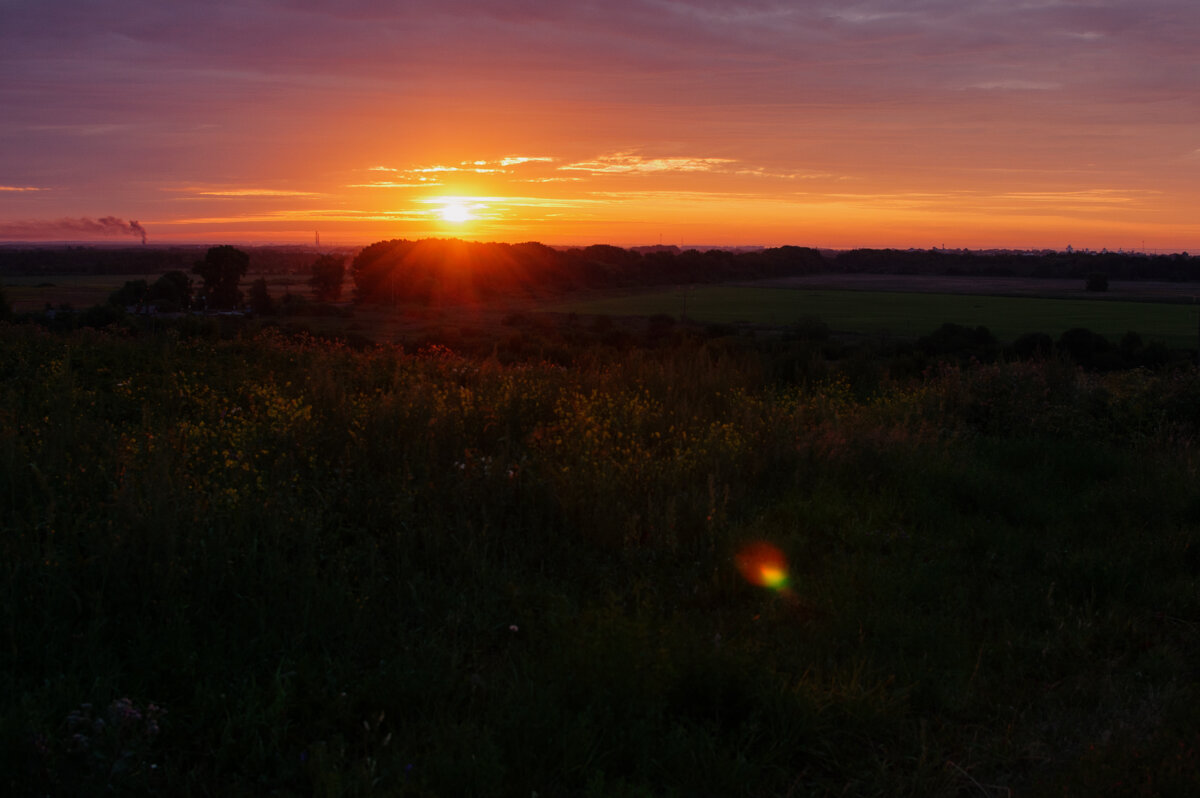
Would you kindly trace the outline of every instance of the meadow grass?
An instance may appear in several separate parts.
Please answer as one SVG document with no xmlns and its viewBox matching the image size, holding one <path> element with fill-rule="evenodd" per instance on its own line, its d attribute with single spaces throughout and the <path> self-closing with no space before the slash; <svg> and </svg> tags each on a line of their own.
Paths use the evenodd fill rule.
<svg viewBox="0 0 1200 798">
<path fill-rule="evenodd" d="M 1197 668 L 1200 651 L 1200 490 L 1195 479 L 1200 377 L 1194 371 L 1089 375 L 1059 361 L 935 370 L 919 380 L 856 385 L 837 375 L 799 386 L 765 382 L 754 355 L 694 343 L 655 351 L 580 350 L 571 366 L 462 357 L 442 347 L 353 349 L 270 333 L 224 341 L 0 327 L 0 735 L 4 780 L 14 794 L 37 794 L 516 795 L 1079 795 L 1180 794 L 1200 777 Z M 770 541 L 790 559 L 790 587 L 779 593 L 746 583 L 733 560 L 749 541 Z"/>
<path fill-rule="evenodd" d="M 145 280 L 152 283 L 158 275 L 133 274 L 129 275 L 56 275 L 10 275 L 2 278 L 5 293 L 15 312 L 21 313 L 41 310 L 48 305 L 56 307 L 65 305 L 78 309 L 104 304 L 112 293 L 119 289 L 126 281 Z"/>
<path fill-rule="evenodd" d="M 1056 337 L 1068 329 L 1083 327 L 1117 341 L 1127 332 L 1136 331 L 1147 341 L 1160 341 L 1173 348 L 1196 347 L 1199 311 L 1195 306 L 1163 303 L 1031 298 L 974 295 L 746 287 L 742 286 L 696 286 L 610 298 L 565 302 L 553 307 L 556 311 L 588 314 L 649 316 L 662 313 L 677 317 L 684 312 L 693 320 L 715 323 L 745 322 L 783 327 L 805 317 L 820 317 L 837 333 L 874 334 L 915 337 L 929 333 L 931 319 L 973 327 L 983 325 L 1002 341 L 1009 342 L 1026 333 L 1043 332 Z"/>
</svg>

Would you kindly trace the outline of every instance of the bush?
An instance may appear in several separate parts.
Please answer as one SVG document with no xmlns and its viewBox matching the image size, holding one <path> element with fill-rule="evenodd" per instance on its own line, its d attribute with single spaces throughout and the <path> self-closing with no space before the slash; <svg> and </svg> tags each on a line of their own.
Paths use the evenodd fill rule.
<svg viewBox="0 0 1200 798">
<path fill-rule="evenodd" d="M 1011 351 L 1018 359 L 1027 360 L 1047 357 L 1054 352 L 1054 343 L 1052 338 L 1045 333 L 1035 332 L 1025 334 L 1017 338 L 1011 346 Z"/>
<path fill-rule="evenodd" d="M 148 297 L 149 301 L 154 303 L 160 311 L 169 312 L 185 309 L 191 304 L 192 282 L 185 272 L 179 271 L 172 271 L 164 274 L 150 287 Z"/>
<path fill-rule="evenodd" d="M 108 304 L 117 307 L 127 307 L 141 304 L 147 300 L 149 293 L 149 288 L 146 280 L 126 281 L 122 288 L 112 293 L 108 300 Z"/>
<path fill-rule="evenodd" d="M 917 340 L 918 347 L 928 354 L 936 356 L 951 356 L 961 359 L 975 358 L 981 361 L 989 361 L 995 359 L 999 346 L 998 341 L 986 327 L 980 326 L 973 329 L 965 326 L 952 323 L 945 323 L 934 332 Z"/>
<path fill-rule="evenodd" d="M 1101 335 L 1085 328 L 1073 328 L 1061 334 L 1058 344 L 1059 348 L 1066 353 L 1074 360 L 1082 365 L 1089 365 L 1100 355 L 1109 351 L 1112 347 L 1108 339 Z"/>
<path fill-rule="evenodd" d="M 96 328 L 101 328 L 121 322 L 125 316 L 124 311 L 119 307 L 111 305 L 98 305 L 86 309 L 79 314 L 79 322 L 80 326 Z"/>
</svg>

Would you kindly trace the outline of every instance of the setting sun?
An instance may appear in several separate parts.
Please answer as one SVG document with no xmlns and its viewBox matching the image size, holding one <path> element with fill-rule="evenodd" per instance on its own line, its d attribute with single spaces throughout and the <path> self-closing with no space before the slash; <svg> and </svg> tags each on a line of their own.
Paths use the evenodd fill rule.
<svg viewBox="0 0 1200 798">
<path fill-rule="evenodd" d="M 444 204 L 440 212 L 442 219 L 447 222 L 456 223 L 460 223 L 468 221 L 474 218 L 470 211 L 466 206 L 459 202 L 449 202 Z"/>
</svg>

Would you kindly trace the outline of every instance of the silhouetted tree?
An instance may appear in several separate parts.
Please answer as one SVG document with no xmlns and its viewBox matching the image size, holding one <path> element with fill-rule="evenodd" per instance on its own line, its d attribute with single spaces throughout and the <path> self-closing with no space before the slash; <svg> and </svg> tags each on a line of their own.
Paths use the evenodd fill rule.
<svg viewBox="0 0 1200 798">
<path fill-rule="evenodd" d="M 1119 343 L 1119 347 L 1126 355 L 1135 355 L 1143 349 L 1144 343 L 1140 334 L 1135 331 L 1127 331 L 1121 339 Z"/>
<path fill-rule="evenodd" d="M 146 301 L 149 290 L 146 280 L 141 279 L 133 281 L 128 281 L 119 289 L 111 294 L 108 299 L 108 304 L 118 307 L 124 307 L 142 304 Z"/>
<path fill-rule="evenodd" d="M 272 315 L 275 310 L 274 303 L 268 290 L 265 278 L 260 278 L 251 284 L 249 291 L 249 304 L 251 309 L 255 314 L 262 315 Z"/>
<path fill-rule="evenodd" d="M 2 286 L 0 286 L 0 321 L 10 321 L 13 315 L 11 305 L 9 302 Z"/>
<path fill-rule="evenodd" d="M 953 356 L 964 359 L 972 357 L 985 362 L 994 359 L 998 351 L 998 341 L 986 326 L 979 326 L 972 328 L 947 322 L 932 333 L 918 339 L 917 346 L 929 355 L 938 356 Z"/>
<path fill-rule="evenodd" d="M 1058 343 L 1059 348 L 1067 353 L 1077 362 L 1084 365 L 1090 364 L 1097 357 L 1107 352 L 1112 348 L 1112 344 L 1104 336 L 1085 328 L 1073 328 L 1064 332 L 1060 337 Z"/>
<path fill-rule="evenodd" d="M 242 295 L 238 287 L 240 281 L 248 269 L 249 257 L 246 253 L 228 244 L 209 249 L 204 260 L 195 264 L 192 271 L 204 280 L 203 293 L 207 308 L 233 308 L 240 303 Z"/>
<path fill-rule="evenodd" d="M 346 269 L 344 257 L 331 254 L 326 254 L 318 257 L 311 267 L 312 275 L 308 282 L 312 287 L 314 296 L 319 300 L 328 302 L 336 301 L 340 298 Z"/>
<path fill-rule="evenodd" d="M 156 305 L 159 310 L 174 311 L 186 309 L 191 304 L 192 280 L 183 271 L 171 271 L 162 275 L 149 289 L 148 300 Z"/>
<path fill-rule="evenodd" d="M 1049 357 L 1054 350 L 1053 339 L 1048 334 L 1037 332 L 1023 334 L 1017 338 L 1011 346 L 1012 352 L 1018 357 L 1024 360 Z"/>
</svg>

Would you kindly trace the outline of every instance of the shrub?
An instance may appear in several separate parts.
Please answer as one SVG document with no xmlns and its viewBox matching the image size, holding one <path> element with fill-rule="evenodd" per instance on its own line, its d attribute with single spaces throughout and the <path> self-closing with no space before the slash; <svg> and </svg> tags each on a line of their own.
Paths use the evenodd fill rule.
<svg viewBox="0 0 1200 798">
<path fill-rule="evenodd" d="M 1059 348 L 1081 365 L 1089 365 L 1100 355 L 1109 351 L 1112 347 L 1111 343 L 1103 336 L 1085 328 L 1073 328 L 1064 332 L 1060 337 L 1058 343 Z"/>
<path fill-rule="evenodd" d="M 149 294 L 149 288 L 146 280 L 126 281 L 122 288 L 112 293 L 108 300 L 108 304 L 117 307 L 124 307 L 138 305 L 146 301 Z"/>
<path fill-rule="evenodd" d="M 1011 346 L 1012 353 L 1017 357 L 1023 360 L 1048 357 L 1054 350 L 1054 343 L 1052 338 L 1045 333 L 1035 332 L 1022 335 L 1015 340 Z"/>
<path fill-rule="evenodd" d="M 965 326 L 952 323 L 945 323 L 934 332 L 918 340 L 918 347 L 930 355 L 939 356 L 951 356 L 961 359 L 975 358 L 981 361 L 989 361 L 994 359 L 999 347 L 997 339 L 985 326 L 979 326 L 973 329 Z"/>
</svg>

